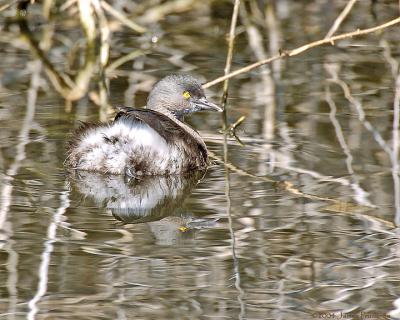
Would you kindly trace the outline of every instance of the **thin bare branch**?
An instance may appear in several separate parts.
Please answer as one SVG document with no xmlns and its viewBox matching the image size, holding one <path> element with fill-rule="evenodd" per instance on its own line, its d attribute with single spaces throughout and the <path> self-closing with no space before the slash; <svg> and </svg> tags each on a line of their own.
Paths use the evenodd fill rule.
<svg viewBox="0 0 400 320">
<path fill-rule="evenodd" d="M 324 39 L 326 39 L 332 37 L 333 35 L 337 30 L 350 12 L 357 0 L 350 0 L 342 11 L 339 15 L 334 22 L 334 23 L 326 35 Z"/>
<path fill-rule="evenodd" d="M 364 35 L 378 31 L 392 26 L 400 23 L 400 17 L 399 17 L 385 23 L 371 28 L 363 29 L 359 29 L 355 31 L 338 35 L 325 39 L 318 40 L 289 51 L 283 51 L 280 53 L 267 59 L 256 62 L 245 67 L 239 69 L 228 74 L 217 78 L 203 85 L 203 88 L 208 88 L 221 82 L 236 76 L 243 73 L 248 72 L 254 69 L 271 62 L 280 59 L 284 57 L 289 57 L 297 55 L 306 51 L 312 48 L 326 44 L 334 45 L 334 42 L 345 39 L 359 36 Z"/>
</svg>

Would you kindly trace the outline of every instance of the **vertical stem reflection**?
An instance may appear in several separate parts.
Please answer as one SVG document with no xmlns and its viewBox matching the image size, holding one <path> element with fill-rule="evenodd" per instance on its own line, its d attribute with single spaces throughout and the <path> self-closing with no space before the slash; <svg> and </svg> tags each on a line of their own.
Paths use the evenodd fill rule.
<svg viewBox="0 0 400 320">
<path fill-rule="evenodd" d="M 18 252 L 13 249 L 12 246 L 15 241 L 10 239 L 3 249 L 8 253 L 8 258 L 6 266 L 8 275 L 7 280 L 7 288 L 9 297 L 8 298 L 8 320 L 12 320 L 16 318 L 16 309 L 18 301 L 18 292 L 17 288 L 18 280 L 18 267 L 19 257 Z M 9 227 L 12 229 L 12 226 Z"/>
<path fill-rule="evenodd" d="M 29 312 L 27 316 L 27 320 L 31 320 L 35 319 L 36 315 L 39 311 L 39 309 L 37 305 L 41 298 L 46 294 L 47 290 L 49 267 L 50 263 L 51 255 L 54 249 L 53 243 L 56 242 L 57 229 L 58 225 L 62 222 L 62 217 L 66 211 L 70 204 L 69 195 L 69 191 L 67 190 L 62 192 L 60 198 L 61 202 L 60 206 L 57 210 L 53 217 L 53 221 L 49 225 L 47 231 L 47 239 L 44 244 L 44 249 L 41 256 L 41 261 L 38 274 L 39 282 L 37 290 L 33 298 L 28 302 Z"/>
<path fill-rule="evenodd" d="M 394 185 L 394 193 L 395 215 L 395 223 L 398 227 L 400 224 L 400 192 L 399 169 L 399 132 L 400 112 L 399 108 L 400 100 L 400 74 L 398 74 L 396 80 L 395 84 L 396 86 L 395 90 L 394 107 L 393 123 L 392 144 L 392 155 L 391 153 L 392 161 L 392 173 Z"/>
<path fill-rule="evenodd" d="M 245 313 L 245 305 L 243 299 L 244 295 L 244 291 L 241 287 L 241 281 L 240 274 L 239 261 L 236 255 L 236 241 L 231 210 L 230 185 L 230 174 L 229 167 L 225 166 L 225 186 L 226 208 L 226 214 L 228 218 L 228 222 L 231 239 L 231 248 L 234 267 L 235 287 L 239 293 L 237 299 L 240 306 L 240 310 L 239 319 L 244 319 Z M 227 132 L 224 135 L 224 163 L 227 164 L 228 162 L 228 145 Z"/>
<path fill-rule="evenodd" d="M 3 184 L 1 192 L 0 221 L 0 230 L 4 229 L 10 205 L 11 205 L 12 189 L 13 189 L 12 182 L 20 167 L 22 162 L 26 158 L 25 149 L 26 145 L 30 142 L 29 135 L 35 114 L 37 93 L 40 81 L 40 72 L 43 64 L 39 61 L 35 61 L 32 65 L 33 70 L 32 74 L 30 87 L 28 91 L 27 102 L 27 107 L 25 117 L 22 124 L 21 130 L 18 136 L 19 141 L 16 147 L 16 155 L 14 161 L 7 171 L 2 184 Z"/>
</svg>

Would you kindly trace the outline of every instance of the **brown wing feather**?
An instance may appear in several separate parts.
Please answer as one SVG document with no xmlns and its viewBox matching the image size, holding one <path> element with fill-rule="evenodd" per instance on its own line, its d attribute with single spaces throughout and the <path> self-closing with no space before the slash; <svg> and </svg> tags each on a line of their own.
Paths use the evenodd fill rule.
<svg viewBox="0 0 400 320">
<path fill-rule="evenodd" d="M 200 151 L 200 152 L 205 162 L 207 158 L 207 151 L 204 146 L 196 141 L 192 136 L 176 123 L 167 116 L 151 109 L 136 109 L 125 107 L 118 107 L 119 111 L 114 120 L 115 122 L 122 119 L 137 122 L 145 123 L 155 130 L 158 134 L 171 144 L 177 141 L 181 140 L 185 142 L 187 146 L 191 149 L 191 153 L 194 154 Z"/>
<path fill-rule="evenodd" d="M 116 122 L 121 119 L 135 122 L 139 122 L 144 123 L 148 125 L 152 128 L 162 137 L 169 143 L 173 141 L 177 138 L 181 138 L 187 134 L 180 126 L 172 121 L 165 115 L 156 111 L 148 109 L 140 109 L 126 108 L 123 109 L 119 108 L 119 111 L 114 120 Z"/>
</svg>

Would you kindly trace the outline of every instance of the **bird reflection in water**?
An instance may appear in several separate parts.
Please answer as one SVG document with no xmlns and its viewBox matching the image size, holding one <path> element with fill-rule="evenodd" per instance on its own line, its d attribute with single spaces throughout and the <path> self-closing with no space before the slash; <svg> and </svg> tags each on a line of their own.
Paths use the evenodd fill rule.
<svg viewBox="0 0 400 320">
<path fill-rule="evenodd" d="M 193 189 L 203 178 L 204 172 L 197 171 L 189 175 L 182 176 L 178 175 L 164 176 L 145 176 L 138 179 L 120 175 L 106 175 L 92 172 L 76 170 L 69 172 L 68 176 L 72 187 L 88 198 L 93 199 L 96 204 L 109 210 L 115 219 L 125 224 L 131 224 L 146 223 L 158 242 L 163 244 L 174 243 L 178 238 L 192 238 L 197 230 L 215 226 L 218 219 L 208 218 L 197 218 L 191 213 L 184 209 L 184 201 L 191 193 Z"/>
</svg>

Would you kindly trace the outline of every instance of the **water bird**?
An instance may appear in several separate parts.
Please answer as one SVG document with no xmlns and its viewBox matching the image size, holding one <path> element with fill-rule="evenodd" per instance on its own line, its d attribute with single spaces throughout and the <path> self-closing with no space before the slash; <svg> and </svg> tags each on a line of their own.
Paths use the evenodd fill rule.
<svg viewBox="0 0 400 320">
<path fill-rule="evenodd" d="M 203 110 L 222 112 L 222 108 L 207 100 L 204 92 L 199 81 L 190 75 L 168 75 L 156 83 L 150 92 L 147 101 L 146 107 L 139 109 L 120 106 L 114 120 L 108 123 L 83 123 L 73 134 L 67 145 L 67 156 L 65 164 L 68 168 L 135 177 L 149 175 L 161 175 L 182 174 L 197 170 L 205 169 L 208 163 L 208 154 L 206 146 L 199 133 L 184 122 L 184 116 Z"/>
</svg>

